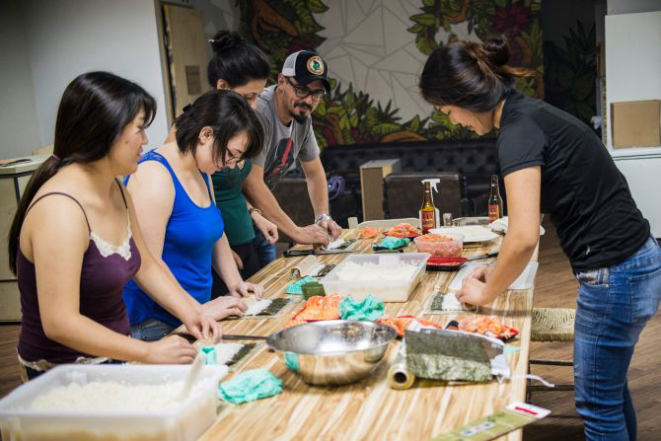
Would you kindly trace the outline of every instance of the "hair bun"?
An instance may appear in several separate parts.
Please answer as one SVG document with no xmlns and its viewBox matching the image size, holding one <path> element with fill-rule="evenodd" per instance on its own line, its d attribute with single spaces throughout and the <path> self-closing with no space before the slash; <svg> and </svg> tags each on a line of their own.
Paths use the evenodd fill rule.
<svg viewBox="0 0 661 441">
<path fill-rule="evenodd" d="M 509 50 L 507 43 L 503 38 L 497 37 L 492 37 L 487 40 L 483 45 L 484 50 L 486 51 L 489 57 L 489 62 L 494 66 L 500 67 L 505 65 L 508 63 L 510 55 Z"/>
<path fill-rule="evenodd" d="M 237 32 L 222 30 L 218 32 L 210 42 L 214 52 L 217 53 L 222 53 L 226 51 L 241 45 L 245 44 L 245 42 Z"/>
</svg>

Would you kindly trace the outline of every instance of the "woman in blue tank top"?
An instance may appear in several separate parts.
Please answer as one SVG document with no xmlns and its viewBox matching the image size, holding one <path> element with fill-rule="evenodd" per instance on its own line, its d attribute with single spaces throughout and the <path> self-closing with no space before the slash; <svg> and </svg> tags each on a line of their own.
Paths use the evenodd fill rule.
<svg viewBox="0 0 661 441">
<path fill-rule="evenodd" d="M 262 145 L 262 129 L 252 110 L 242 97 L 234 92 L 215 90 L 202 95 L 176 121 L 176 141 L 164 145 L 144 155 L 135 174 L 126 178 L 126 185 L 135 202 L 138 218 L 150 251 L 164 268 L 189 294 L 188 301 L 215 319 L 220 320 L 231 315 L 241 315 L 246 308 L 240 297 L 253 294 L 260 298 L 264 287 L 244 282 L 239 273 L 224 232 L 223 220 L 216 207 L 209 175 L 225 167 L 232 168 L 240 161 L 258 155 Z M 131 281 L 124 287 L 124 297 L 131 325 L 131 333 L 134 338 L 149 341 L 158 340 L 180 324 L 179 320 L 151 299 L 135 282 Z M 212 266 L 230 289 L 230 295 L 210 301 L 212 284 Z"/>
</svg>

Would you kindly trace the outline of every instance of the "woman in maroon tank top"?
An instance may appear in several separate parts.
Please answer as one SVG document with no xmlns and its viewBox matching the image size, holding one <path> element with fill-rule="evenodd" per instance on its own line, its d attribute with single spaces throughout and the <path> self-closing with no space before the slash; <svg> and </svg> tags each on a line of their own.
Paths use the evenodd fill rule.
<svg viewBox="0 0 661 441">
<path fill-rule="evenodd" d="M 64 91 L 57 115 L 53 155 L 34 174 L 19 205 L 10 233 L 9 248 L 10 266 L 18 278 L 23 316 L 18 348 L 19 360 L 31 377 L 57 364 L 75 362 L 136 361 L 146 363 L 190 363 L 196 355 L 196 349 L 180 337 L 172 336 L 150 344 L 129 338 L 129 324 L 122 298 L 122 288 L 132 277 L 160 304 L 179 318 L 193 335 L 199 338 L 218 338 L 218 324 L 187 299 L 188 295 L 154 261 L 143 241 L 130 197 L 115 176 L 132 174 L 136 169 L 142 148 L 147 142 L 145 129 L 153 119 L 156 108 L 155 100 L 138 85 L 107 72 L 92 72 L 78 76 Z"/>
</svg>

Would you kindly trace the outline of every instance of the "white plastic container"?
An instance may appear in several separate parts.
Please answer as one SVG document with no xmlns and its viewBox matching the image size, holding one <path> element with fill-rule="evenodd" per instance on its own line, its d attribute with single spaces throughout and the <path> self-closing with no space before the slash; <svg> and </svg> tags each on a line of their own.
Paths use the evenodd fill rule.
<svg viewBox="0 0 661 441">
<path fill-rule="evenodd" d="M 423 277 L 429 253 L 393 253 L 391 254 L 370 254 L 350 255 L 321 280 L 324 289 L 327 294 L 338 294 L 344 296 L 350 296 L 355 299 L 360 300 L 370 294 L 386 302 L 406 302 L 414 289 Z M 367 269 L 361 280 L 340 280 L 338 276 L 350 262 L 362 265 L 366 263 L 378 264 L 380 268 L 395 268 L 404 264 L 413 266 L 414 270 L 411 277 L 394 280 L 385 280 L 377 275 L 371 278 Z"/>
<path fill-rule="evenodd" d="M 30 408 L 34 399 L 59 386 L 67 386 L 74 382 L 84 386 L 90 382 L 111 382 L 126 385 L 157 385 L 184 380 L 191 367 L 184 365 L 85 365 L 71 364 L 57 367 L 37 378 L 21 386 L 0 401 L 0 427 L 3 441 L 46 440 L 50 441 L 123 440 L 185 441 L 197 439 L 216 419 L 218 402 L 217 393 L 218 382 L 227 372 L 227 366 L 204 366 L 199 379 L 188 397 L 175 407 L 159 412 L 119 412 L 99 411 L 93 412 L 37 411 Z"/>
</svg>

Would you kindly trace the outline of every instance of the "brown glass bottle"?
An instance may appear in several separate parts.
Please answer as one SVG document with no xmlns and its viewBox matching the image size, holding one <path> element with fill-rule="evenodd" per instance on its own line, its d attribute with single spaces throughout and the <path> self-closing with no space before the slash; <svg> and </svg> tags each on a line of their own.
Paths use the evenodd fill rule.
<svg viewBox="0 0 661 441">
<path fill-rule="evenodd" d="M 503 216 L 502 208 L 503 210 L 502 199 L 499 190 L 498 175 L 491 175 L 491 184 L 489 200 L 488 204 L 489 222 L 491 223 Z"/>
<path fill-rule="evenodd" d="M 424 198 L 422 206 L 420 210 L 420 219 L 422 234 L 428 233 L 430 229 L 436 228 L 436 209 L 433 204 L 431 190 L 430 182 L 425 182 L 425 191 Z"/>
</svg>

